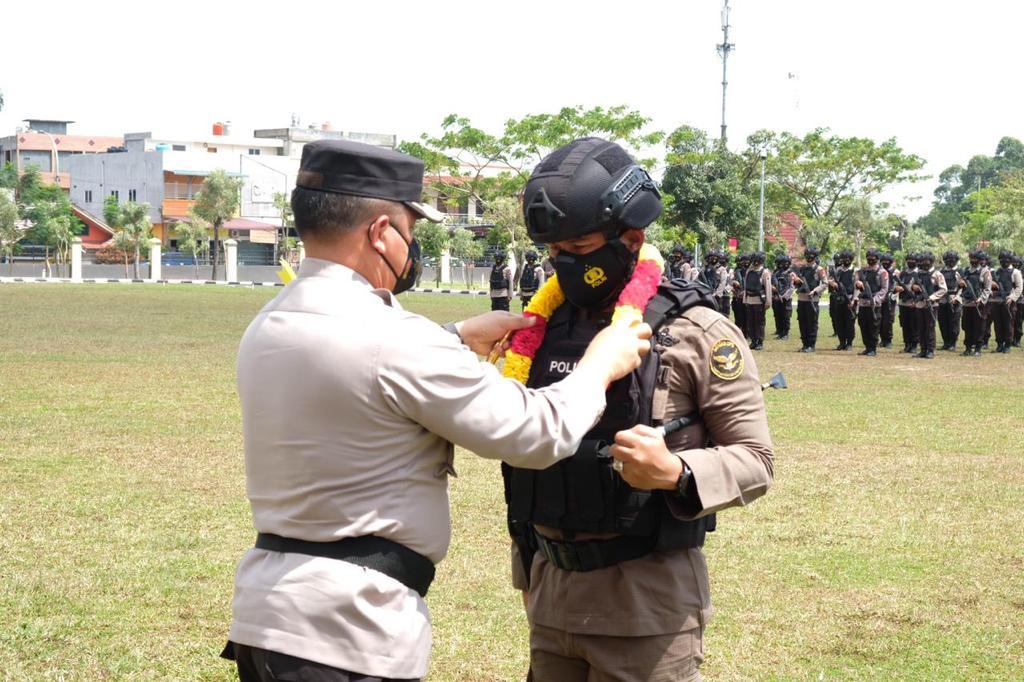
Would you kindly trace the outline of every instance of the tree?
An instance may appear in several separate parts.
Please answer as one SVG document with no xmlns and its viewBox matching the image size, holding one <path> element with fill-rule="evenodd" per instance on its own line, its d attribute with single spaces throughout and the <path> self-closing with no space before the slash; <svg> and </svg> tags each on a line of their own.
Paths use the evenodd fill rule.
<svg viewBox="0 0 1024 682">
<path fill-rule="evenodd" d="M 8 261 L 8 273 L 13 275 L 13 259 L 18 243 L 24 236 L 24 232 L 19 224 L 19 215 L 16 203 L 6 190 L 0 188 L 0 252 Z"/>
<path fill-rule="evenodd" d="M 198 280 L 199 274 L 199 258 L 209 252 L 209 237 L 208 224 L 193 211 L 188 221 L 180 221 L 176 223 L 178 249 L 183 252 L 192 255 L 194 261 L 195 275 Z"/>
<path fill-rule="evenodd" d="M 1024 170 L 1012 170 L 1004 173 L 1001 177 L 999 183 L 976 192 L 968 197 L 974 209 L 967 215 L 967 223 L 963 231 L 963 238 L 967 243 L 976 245 L 980 242 L 988 242 L 991 250 L 1011 249 L 1017 251 L 1024 249 L 1024 199 Z"/>
<path fill-rule="evenodd" d="M 486 239 L 488 244 L 499 247 L 503 251 L 511 250 L 515 254 L 516 262 L 523 263 L 525 251 L 532 245 L 528 235 L 523 218 L 521 204 L 516 198 L 502 197 L 490 201 L 484 216 L 495 225 L 487 232 Z"/>
<path fill-rule="evenodd" d="M 19 178 L 17 169 L 12 162 L 7 162 L 0 171 L 0 188 L 15 190 L 18 188 L 18 182 Z"/>
<path fill-rule="evenodd" d="M 424 255 L 435 261 L 436 283 L 439 288 L 441 284 L 441 274 L 440 260 L 442 256 L 448 252 L 450 241 L 450 228 L 444 224 L 425 221 L 422 225 L 417 227 L 415 231 L 417 241 L 419 242 Z"/>
<path fill-rule="evenodd" d="M 28 171 L 20 177 L 18 194 L 21 218 L 31 224 L 25 239 L 45 246 L 45 262 L 48 277 L 52 275 L 51 255 L 54 256 L 59 268 L 69 260 L 70 244 L 73 237 L 83 232 L 84 227 L 74 215 L 69 200 L 59 186 L 42 183 L 36 167 L 30 165 Z"/>
<path fill-rule="evenodd" d="M 239 206 L 242 182 L 241 178 L 232 178 L 222 168 L 212 172 L 203 183 L 196 197 L 193 212 L 213 226 L 212 269 L 210 278 L 216 280 L 220 246 L 220 232 L 227 220 L 234 216 Z"/>
<path fill-rule="evenodd" d="M 851 137 L 845 138 L 829 134 L 828 129 L 818 128 L 799 138 L 789 133 L 761 130 L 748 137 L 748 148 L 745 154 L 750 161 L 764 153 L 768 155 L 766 166 L 766 198 L 776 207 L 795 211 L 820 240 L 819 245 L 825 252 L 844 219 L 842 208 L 844 200 L 874 196 L 892 184 L 924 179 L 916 173 L 925 163 L 920 157 L 903 152 L 893 137 L 881 143 L 864 138 Z"/>
<path fill-rule="evenodd" d="M 532 170 L 548 152 L 577 138 L 595 135 L 619 142 L 632 149 L 642 149 L 660 143 L 665 135 L 660 132 L 643 132 L 650 119 L 624 106 L 586 108 L 577 106 L 563 108 L 556 113 L 535 114 L 507 120 L 501 134 L 490 133 L 474 126 L 468 118 L 453 113 L 442 121 L 440 135 L 433 136 L 423 133 L 420 142 L 404 143 L 398 148 L 423 160 L 426 168 L 426 182 L 436 193 L 459 200 L 478 200 L 488 204 L 493 198 L 520 196 Z M 654 159 L 644 159 L 643 164 L 653 165 Z M 494 167 L 504 170 L 495 174 Z"/>
<path fill-rule="evenodd" d="M 759 194 L 759 161 L 756 166 L 757 172 L 750 165 L 750 155 L 742 156 L 731 152 L 718 142 L 710 140 L 705 132 L 690 126 L 680 126 L 667 138 L 666 169 L 662 184 L 666 209 L 661 221 L 680 229 L 681 234 L 676 243 L 683 243 L 686 230 L 695 233 L 694 243 L 699 242 L 706 248 L 723 246 L 724 235 L 740 239 L 755 236 L 758 228 Z"/>
<path fill-rule="evenodd" d="M 278 192 L 273 194 L 273 203 L 281 215 L 282 225 L 281 233 L 278 238 L 278 249 L 279 257 L 283 257 L 287 259 L 296 245 L 295 239 L 289 236 L 291 228 L 294 228 L 294 219 L 291 207 L 290 199 L 283 193 Z"/>
<path fill-rule="evenodd" d="M 148 203 L 139 203 L 128 201 L 120 207 L 121 234 L 126 235 L 117 242 L 126 252 L 130 249 L 134 254 L 133 275 L 135 279 L 140 279 L 139 264 L 144 248 L 148 248 L 146 241 L 149 237 L 152 226 L 149 216 L 150 207 Z"/>
<path fill-rule="evenodd" d="M 449 250 L 452 256 L 462 263 L 464 278 L 468 286 L 472 287 L 473 270 L 477 259 L 481 258 L 483 251 L 482 243 L 477 240 L 471 231 L 462 227 L 454 227 L 450 234 Z"/>
</svg>

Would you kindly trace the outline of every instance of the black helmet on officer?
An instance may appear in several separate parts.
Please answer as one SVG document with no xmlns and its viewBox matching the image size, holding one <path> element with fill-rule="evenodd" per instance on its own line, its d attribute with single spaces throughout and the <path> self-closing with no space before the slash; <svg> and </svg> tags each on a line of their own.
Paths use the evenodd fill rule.
<svg viewBox="0 0 1024 682">
<path fill-rule="evenodd" d="M 888 268 L 894 263 L 895 259 L 892 253 L 888 252 L 882 253 L 879 259 L 883 267 Z"/>
<path fill-rule="evenodd" d="M 809 263 L 813 262 L 817 262 L 820 256 L 820 250 L 816 247 L 807 247 L 804 252 L 804 260 Z"/>
<path fill-rule="evenodd" d="M 528 235 L 535 242 L 556 245 L 552 250 L 553 263 L 564 294 L 569 302 L 581 308 L 602 307 L 613 301 L 632 273 L 644 235 L 633 231 L 645 229 L 662 211 L 661 194 L 650 176 L 620 145 L 595 137 L 577 139 L 551 152 L 536 167 L 526 185 L 523 197 L 523 209 Z M 583 253 L 575 253 L 568 247 L 558 248 L 559 243 L 581 238 L 595 239 L 596 247 Z"/>
<path fill-rule="evenodd" d="M 782 266 L 791 264 L 791 258 L 788 254 L 784 253 L 780 253 L 775 256 L 774 260 L 777 266 Z"/>
<path fill-rule="evenodd" d="M 947 250 L 943 256 L 943 263 L 949 267 L 953 267 L 959 262 L 960 258 L 959 253 L 953 250 Z"/>
<path fill-rule="evenodd" d="M 1000 264 L 1003 268 L 1009 267 L 1012 263 L 1014 255 L 1011 251 L 1007 250 L 1002 250 L 998 255 L 998 260 Z"/>
<path fill-rule="evenodd" d="M 865 252 L 866 260 L 869 265 L 874 266 L 881 258 L 881 254 L 878 248 L 870 248 Z"/>
<path fill-rule="evenodd" d="M 918 262 L 926 265 L 930 268 L 934 262 L 935 258 L 933 253 L 929 251 L 924 251 L 918 255 Z"/>
<path fill-rule="evenodd" d="M 525 254 L 525 258 L 527 262 L 534 262 L 538 259 L 538 255 L 536 251 L 530 250 Z"/>
</svg>

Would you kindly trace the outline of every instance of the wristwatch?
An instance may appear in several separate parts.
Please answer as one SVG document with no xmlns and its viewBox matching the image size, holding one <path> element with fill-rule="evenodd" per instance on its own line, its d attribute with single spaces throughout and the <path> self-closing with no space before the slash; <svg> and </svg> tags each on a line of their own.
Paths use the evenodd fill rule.
<svg viewBox="0 0 1024 682">
<path fill-rule="evenodd" d="M 677 481 L 675 492 L 682 498 L 687 498 L 693 491 L 693 476 L 691 470 L 681 456 L 677 454 L 675 456 L 679 459 L 682 466 L 682 471 Z"/>
</svg>

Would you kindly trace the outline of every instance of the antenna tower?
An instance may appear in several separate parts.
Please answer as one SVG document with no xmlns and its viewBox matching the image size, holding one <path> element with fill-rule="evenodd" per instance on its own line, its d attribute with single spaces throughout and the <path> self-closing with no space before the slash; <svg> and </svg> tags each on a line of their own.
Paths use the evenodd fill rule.
<svg viewBox="0 0 1024 682">
<path fill-rule="evenodd" d="M 721 58 L 723 70 L 722 73 L 722 117 L 720 139 L 720 144 L 724 147 L 726 143 L 726 100 L 727 78 L 727 62 L 731 51 L 735 48 L 735 44 L 729 42 L 729 15 L 730 11 L 729 4 L 729 0 L 724 0 L 723 7 L 721 13 L 721 22 L 723 34 L 723 42 L 717 45 L 717 51 Z"/>
</svg>

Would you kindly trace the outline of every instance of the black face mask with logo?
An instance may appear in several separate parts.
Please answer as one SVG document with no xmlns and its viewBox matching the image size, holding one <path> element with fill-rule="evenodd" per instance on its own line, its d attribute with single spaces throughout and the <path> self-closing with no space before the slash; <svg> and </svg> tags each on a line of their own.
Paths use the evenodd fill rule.
<svg viewBox="0 0 1024 682">
<path fill-rule="evenodd" d="M 398 234 L 399 238 L 407 244 L 407 258 L 400 273 L 395 271 L 390 262 L 384 256 L 379 254 L 396 278 L 396 282 L 392 290 L 393 294 L 397 295 L 413 287 L 422 270 L 421 248 L 415 237 L 407 241 L 397 228 L 393 228 Z"/>
<path fill-rule="evenodd" d="M 613 302 L 624 286 L 635 265 L 636 257 L 620 239 L 614 239 L 596 250 L 583 255 L 573 254 L 563 251 L 558 254 L 554 260 L 554 267 L 562 290 L 567 300 L 576 307 L 587 309 L 601 309 Z"/>
</svg>

